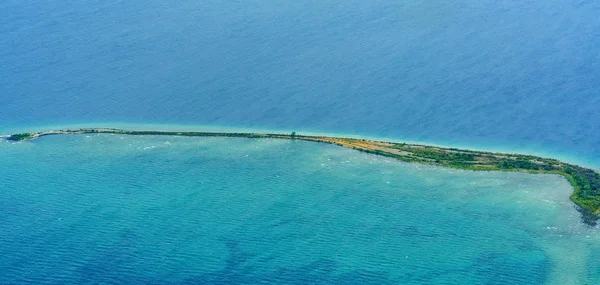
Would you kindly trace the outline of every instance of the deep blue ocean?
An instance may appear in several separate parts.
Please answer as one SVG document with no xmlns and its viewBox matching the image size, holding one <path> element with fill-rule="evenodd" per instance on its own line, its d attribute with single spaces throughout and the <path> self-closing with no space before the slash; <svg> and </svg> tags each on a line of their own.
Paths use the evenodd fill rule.
<svg viewBox="0 0 600 285">
<path fill-rule="evenodd" d="M 34 126 L 116 122 L 205 125 L 345 133 L 460 146 L 468 146 L 545 154 L 600 168 L 600 2 L 579 0 L 483 1 L 352 0 L 288 1 L 257 0 L 241 1 L 158 1 L 154 0 L 30 1 L 7 0 L 0 2 L 0 134 Z"/>
<path fill-rule="evenodd" d="M 81 125 L 139 128 L 234 129 L 340 134 L 490 150 L 540 154 L 600 169 L 600 1 L 548 1 L 334 0 L 308 1 L 162 1 L 150 0 L 28 1 L 0 0 L 0 134 Z M 597 229 L 584 226 L 568 197 L 572 189 L 563 178 L 547 175 L 466 172 L 399 163 L 331 146 L 298 142 L 108 136 L 57 136 L 26 143 L 0 143 L 0 284 L 254 284 L 262 282 L 273 284 L 600 284 L 600 235 Z"/>
</svg>

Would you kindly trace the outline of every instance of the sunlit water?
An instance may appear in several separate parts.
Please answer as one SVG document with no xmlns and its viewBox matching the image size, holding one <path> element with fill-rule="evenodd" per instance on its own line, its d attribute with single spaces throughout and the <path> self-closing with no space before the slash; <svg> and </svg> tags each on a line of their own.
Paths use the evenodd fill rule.
<svg viewBox="0 0 600 285">
<path fill-rule="evenodd" d="M 138 284 L 364 284 L 593 284 L 600 280 L 600 236 L 597 230 L 583 225 L 579 215 L 568 198 L 572 190 L 561 176 L 495 172 L 473 172 L 404 163 L 331 145 L 290 140 L 121 136 L 115 135 L 63 135 L 20 143 L 0 142 L 0 284 L 107 284 L 111 283 Z"/>
<path fill-rule="evenodd" d="M 535 153 L 600 168 L 600 2 L 596 1 L 395 0 L 243 1 L 154 0 L 28 1 L 0 1 L 0 134 L 75 125 L 198 130 L 247 129 L 331 133 L 424 142 L 473 148 Z M 583 225 L 568 197 L 573 189 L 559 176 L 450 170 L 402 163 L 333 146 L 295 141 L 94 135 L 51 137 L 28 143 L 0 143 L 0 284 L 160 283 L 254 284 L 258 283 L 375 284 L 446 283 L 455 284 L 600 284 L 600 233 Z"/>
<path fill-rule="evenodd" d="M 499 1 L 495 0 L 316 0 L 294 1 L 257 0 L 237 1 L 184 0 L 166 2 L 161 0 L 21 1 L 0 1 L 0 134 L 34 126 L 39 128 L 56 124 L 119 122 L 206 125 L 346 133 L 489 149 L 536 153 L 565 159 L 600 168 L 600 40 L 600 1 L 564 0 Z"/>
</svg>

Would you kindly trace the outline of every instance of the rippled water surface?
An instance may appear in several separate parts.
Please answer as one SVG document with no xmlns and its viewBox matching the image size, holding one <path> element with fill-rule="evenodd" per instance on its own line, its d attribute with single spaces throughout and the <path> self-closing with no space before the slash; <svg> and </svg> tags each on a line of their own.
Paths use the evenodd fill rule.
<svg viewBox="0 0 600 285">
<path fill-rule="evenodd" d="M 32 127 L 42 128 L 55 124 L 123 122 L 210 125 L 356 134 L 488 149 L 532 152 L 559 157 L 600 168 L 600 40 L 600 1 L 562 0 L 503 1 L 491 0 L 316 0 L 294 1 L 257 0 L 239 1 L 183 0 L 166 2 L 158 0 L 24 1 L 7 0 L 0 3 L 0 134 Z"/>
<path fill-rule="evenodd" d="M 28 1 L 0 0 L 0 134 L 75 125 L 173 129 L 249 129 L 331 133 L 413 141 L 474 148 L 537 153 L 600 169 L 600 1 L 386 0 L 229 1 L 195 0 L 164 1 L 152 0 Z M 94 135 L 47 137 L 36 141 L 16 144 L 0 141 L 0 284 L 255 284 L 260 282 L 278 284 L 600 284 L 600 233 L 583 225 L 568 197 L 573 189 L 560 176 L 469 172 L 402 163 L 333 146 L 296 141 Z"/>
<path fill-rule="evenodd" d="M 282 284 L 591 284 L 600 280 L 600 243 L 598 231 L 584 226 L 568 197 L 572 189 L 561 176 L 494 172 L 471 172 L 408 164 L 331 145 L 289 140 L 118 136 L 114 135 L 64 135 L 22 143 L 0 143 L 0 229 L 0 284 L 105 284 L 117 282 L 125 284 Z"/>
</svg>

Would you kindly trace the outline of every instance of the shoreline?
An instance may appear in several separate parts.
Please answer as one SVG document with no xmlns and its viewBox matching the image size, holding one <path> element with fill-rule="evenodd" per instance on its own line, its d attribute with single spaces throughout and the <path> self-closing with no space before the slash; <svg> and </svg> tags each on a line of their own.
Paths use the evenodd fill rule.
<svg viewBox="0 0 600 285">
<path fill-rule="evenodd" d="M 510 153 L 543 157 L 552 157 L 567 163 L 584 167 L 600 172 L 600 161 L 587 158 L 576 153 L 581 150 L 575 150 L 575 153 L 569 152 L 555 148 L 545 147 L 540 145 L 524 149 L 515 143 L 508 142 L 497 144 L 493 144 L 464 140 L 447 143 L 437 140 L 421 140 L 413 138 L 400 136 L 384 136 L 366 133 L 357 133 L 332 130 L 316 130 L 299 127 L 291 129 L 286 128 L 254 127 L 238 127 L 226 125 L 195 124 L 189 123 L 160 123 L 113 121 L 90 121 L 88 122 L 63 122 L 51 124 L 41 124 L 16 126 L 2 131 L 3 135 L 9 136 L 17 132 L 28 132 L 32 133 L 42 130 L 88 129 L 100 126 L 104 128 L 139 131 L 182 132 L 244 133 L 260 133 L 283 134 L 294 131 L 309 136 L 323 136 L 339 138 L 353 138 L 396 143 L 402 143 L 431 146 L 443 148 L 453 148 L 487 152 Z"/>
<path fill-rule="evenodd" d="M 364 152 L 396 159 L 401 161 L 476 171 L 517 171 L 538 174 L 556 174 L 565 177 L 574 189 L 570 199 L 577 207 L 582 216 L 584 223 L 594 227 L 600 217 L 600 173 L 596 170 L 550 158 L 545 158 L 529 154 L 505 153 L 447 147 L 432 145 L 379 140 L 351 137 L 339 137 L 332 135 L 302 135 L 292 132 L 288 134 L 280 133 L 244 132 L 230 132 L 174 130 L 170 131 L 146 130 L 129 130 L 114 128 L 78 128 L 76 129 L 63 129 L 15 134 L 0 138 L 10 141 L 27 141 L 50 135 L 77 134 L 106 134 L 139 135 L 184 136 L 197 137 L 230 137 L 253 138 L 271 138 L 308 141 L 332 144 L 353 149 Z"/>
</svg>

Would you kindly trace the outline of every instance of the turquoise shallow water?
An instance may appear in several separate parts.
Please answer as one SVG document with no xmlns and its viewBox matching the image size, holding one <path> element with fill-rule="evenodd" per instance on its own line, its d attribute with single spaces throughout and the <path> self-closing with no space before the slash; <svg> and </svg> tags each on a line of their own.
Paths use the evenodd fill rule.
<svg viewBox="0 0 600 285">
<path fill-rule="evenodd" d="M 0 142 L 0 253 L 0 284 L 109 284 L 114 283 L 139 284 L 282 284 L 596 284 L 600 279 L 600 236 L 597 229 L 584 226 L 568 197 L 572 189 L 560 176 L 494 172 L 470 172 L 403 163 L 331 145 L 295 141 L 210 138 L 142 137 L 107 135 L 69 135 L 49 137 L 26 143 Z"/>
<path fill-rule="evenodd" d="M 12 1 L 0 1 L 0 134 L 78 124 L 160 128 L 215 129 L 231 128 L 348 134 L 492 150 L 535 153 L 600 168 L 600 41 L 600 1 L 552 1 L 438 0 L 200 1 L 194 0 Z M 599 284 L 598 230 L 584 227 L 568 199 L 571 189 L 561 177 L 509 173 L 476 173 L 404 164 L 330 146 L 286 141 L 94 136 L 64 136 L 20 144 L 0 143 L 0 284 L 128 283 L 225 284 L 285 283 L 360 284 L 410 283 L 539 284 Z"/>
</svg>

